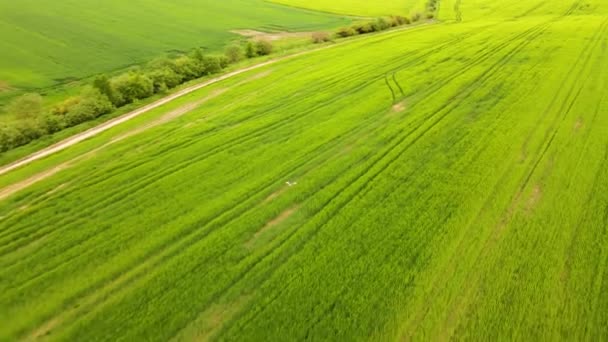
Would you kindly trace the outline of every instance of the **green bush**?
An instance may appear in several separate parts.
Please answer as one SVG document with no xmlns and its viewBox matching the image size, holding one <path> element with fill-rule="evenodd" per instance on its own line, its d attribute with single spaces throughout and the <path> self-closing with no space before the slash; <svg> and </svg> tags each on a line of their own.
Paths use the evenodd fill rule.
<svg viewBox="0 0 608 342">
<path fill-rule="evenodd" d="M 172 69 L 168 67 L 162 67 L 162 68 L 150 70 L 146 72 L 146 76 L 152 81 L 154 88 L 154 93 L 163 93 L 170 89 L 175 87 L 183 82 L 183 76 L 179 75 Z"/>
<path fill-rule="evenodd" d="M 259 56 L 263 56 L 270 55 L 273 51 L 273 46 L 271 42 L 269 40 L 261 39 L 256 42 L 257 53 Z"/>
<path fill-rule="evenodd" d="M 336 32 L 336 36 L 340 38 L 344 38 L 354 36 L 357 34 L 356 30 L 355 30 L 351 27 L 345 27 L 338 29 L 338 31 Z"/>
<path fill-rule="evenodd" d="M 254 58 L 258 56 L 258 53 L 257 48 L 254 42 L 252 41 L 248 41 L 245 47 L 245 54 L 247 58 Z"/>
<path fill-rule="evenodd" d="M 330 35 L 326 32 L 315 32 L 313 33 L 312 34 L 312 41 L 314 44 L 318 44 L 331 41 L 331 39 Z"/>
<path fill-rule="evenodd" d="M 44 130 L 50 134 L 52 134 L 60 131 L 66 127 L 66 123 L 63 116 L 58 115 L 50 113 L 46 113 L 40 118 L 39 122 L 40 126 L 44 128 Z"/>
<path fill-rule="evenodd" d="M 4 152 L 19 146 L 18 141 L 22 140 L 21 134 L 18 129 L 14 125 L 2 124 L 0 127 L 0 152 Z"/>
<path fill-rule="evenodd" d="M 221 55 L 216 57 L 219 58 L 220 65 L 222 69 L 226 68 L 227 67 L 231 64 L 229 60 L 226 56 Z"/>
<path fill-rule="evenodd" d="M 239 62 L 244 59 L 245 56 L 243 50 L 240 46 L 236 45 L 232 45 L 232 46 L 227 47 L 225 51 L 225 55 L 229 62 L 230 63 L 235 63 Z"/>
<path fill-rule="evenodd" d="M 35 93 L 28 93 L 16 98 L 8 105 L 7 109 L 7 113 L 12 114 L 21 119 L 29 119 L 37 117 L 41 115 L 43 110 L 43 102 L 42 98 L 39 94 Z"/>
<path fill-rule="evenodd" d="M 188 56 L 181 56 L 173 61 L 175 73 L 181 76 L 184 81 L 188 81 L 197 78 L 201 76 L 205 73 L 205 67 L 201 61 L 192 58 Z"/>
<path fill-rule="evenodd" d="M 381 18 L 383 17 L 379 18 L 372 24 L 372 26 L 374 29 L 374 31 L 383 31 L 388 29 L 392 26 L 391 25 L 390 21 L 385 18 Z"/>
<path fill-rule="evenodd" d="M 0 126 L 0 151 L 6 151 L 28 143 L 44 135 L 54 133 L 68 127 L 92 120 L 117 108 L 141 99 L 149 97 L 156 93 L 162 93 L 186 81 L 206 75 L 219 73 L 231 63 L 235 63 L 242 59 L 244 54 L 248 57 L 272 54 L 273 48 L 272 43 L 266 40 L 248 41 L 244 52 L 240 46 L 230 46 L 223 56 L 207 56 L 199 49 L 194 50 L 189 54 L 175 58 L 161 57 L 153 60 L 141 70 L 127 72 L 111 78 L 105 75 L 101 75 L 95 78 L 90 87 L 84 89 L 80 95 L 71 97 L 56 104 L 44 114 L 42 97 L 37 94 L 26 94 L 14 100 L 7 108 L 21 120 Z"/>
<path fill-rule="evenodd" d="M 206 74 L 214 74 L 219 72 L 223 69 L 222 66 L 222 62 L 220 58 L 216 56 L 205 56 L 203 59 L 202 63 L 204 66 Z"/>
<path fill-rule="evenodd" d="M 154 94 L 154 85 L 152 80 L 139 72 L 129 72 L 111 79 L 110 82 L 113 99 L 112 103 L 118 107 L 131 103 L 136 100 L 146 98 Z"/>
<path fill-rule="evenodd" d="M 38 121 L 33 119 L 26 119 L 18 121 L 15 127 L 19 133 L 15 138 L 16 146 L 24 145 L 47 134 L 47 133 L 41 125 L 39 125 Z"/>
<path fill-rule="evenodd" d="M 372 23 L 358 23 L 353 26 L 353 29 L 359 34 L 367 34 L 375 31 L 375 29 Z"/>
<path fill-rule="evenodd" d="M 71 107 L 75 105 L 81 100 L 80 96 L 73 96 L 55 105 L 51 108 L 51 113 L 58 116 L 64 115 L 68 113 Z"/>
</svg>

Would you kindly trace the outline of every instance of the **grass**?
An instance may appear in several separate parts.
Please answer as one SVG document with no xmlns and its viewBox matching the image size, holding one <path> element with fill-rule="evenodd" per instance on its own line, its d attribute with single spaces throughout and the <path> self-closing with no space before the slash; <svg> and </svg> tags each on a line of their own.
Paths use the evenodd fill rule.
<svg viewBox="0 0 608 342">
<path fill-rule="evenodd" d="M 350 340 L 440 339 L 598 340 L 608 333 L 607 277 L 608 243 L 608 119 L 607 78 L 608 7 L 598 0 L 589 1 L 589 8 L 566 0 L 554 1 L 546 10 L 521 16 L 518 1 L 488 2 L 476 1 L 458 7 L 462 20 L 358 39 L 235 77 L 189 95 L 55 155 L 0 177 L 3 189 L 62 164 L 64 169 L 0 201 L 0 321 L 9 323 L 0 333 L 0 340 L 37 338 L 52 340 Z M 155 126 L 164 116 L 202 99 L 207 100 L 183 115 Z M 495 15 L 485 19 L 489 7 Z"/>
<path fill-rule="evenodd" d="M 408 15 L 412 11 L 417 10 L 421 10 L 425 8 L 426 1 L 422 0 L 391 0 L 377 1 L 355 0 L 338 0 L 328 1 L 316 0 L 312 1 L 304 0 L 272 0 L 273 2 L 290 6 L 339 14 L 346 14 L 355 16 L 372 17 L 391 15 Z"/>
<path fill-rule="evenodd" d="M 200 46 L 210 51 L 221 51 L 227 42 L 238 37 L 228 31 L 236 29 L 307 31 L 338 26 L 347 22 L 345 18 L 272 4 L 261 0 L 205 1 L 182 0 L 172 1 L 126 1 L 111 0 L 101 3 L 90 0 L 79 1 L 63 0 L 45 4 L 31 0 L 18 2 L 1 2 L 0 7 L 0 50 L 4 52 L 0 57 L 0 80 L 4 89 L 11 88 L 28 89 L 49 87 L 59 84 L 65 84 L 91 75 L 123 68 L 144 62 L 163 54 L 189 50 Z"/>
</svg>

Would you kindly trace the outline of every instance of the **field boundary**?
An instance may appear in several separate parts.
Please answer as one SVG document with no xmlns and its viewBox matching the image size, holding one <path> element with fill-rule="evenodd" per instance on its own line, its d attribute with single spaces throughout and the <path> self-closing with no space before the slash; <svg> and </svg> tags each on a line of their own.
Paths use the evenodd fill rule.
<svg viewBox="0 0 608 342">
<path fill-rule="evenodd" d="M 373 34 L 364 35 L 358 36 L 333 44 L 298 52 L 284 56 L 275 58 L 250 66 L 233 71 L 188 87 L 151 103 L 142 107 L 112 119 L 85 131 L 74 135 L 11 163 L 4 166 L 0 167 L 0 176 L 38 160 L 47 157 L 104 132 L 112 128 L 186 95 L 206 87 L 244 73 L 258 69 L 280 62 L 315 52 L 320 51 L 363 39 L 405 31 L 436 24 L 438 21 L 429 21 L 418 25 L 408 26 Z"/>
</svg>

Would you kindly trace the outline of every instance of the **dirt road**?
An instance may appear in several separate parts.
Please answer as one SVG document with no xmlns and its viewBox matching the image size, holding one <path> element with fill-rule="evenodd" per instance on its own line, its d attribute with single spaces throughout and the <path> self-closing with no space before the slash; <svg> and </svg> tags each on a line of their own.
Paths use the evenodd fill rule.
<svg viewBox="0 0 608 342">
<path fill-rule="evenodd" d="M 281 61 L 318 50 L 319 49 L 315 49 L 294 54 L 283 57 L 272 59 L 268 61 L 248 67 L 240 69 L 186 88 L 166 97 L 133 111 L 113 119 L 81 133 L 75 135 L 55 144 L 30 155 L 22 159 L 4 166 L 0 168 L 0 175 L 4 174 L 18 168 L 63 150 L 80 142 L 92 137 L 123 123 L 183 96 L 218 82 L 225 80 L 243 73 L 264 67 Z M 326 48 L 333 46 L 327 46 Z"/>
<path fill-rule="evenodd" d="M 210 85 L 253 70 L 257 69 L 282 61 L 321 50 L 327 49 L 341 45 L 341 43 L 337 43 L 337 44 L 326 46 L 272 59 L 252 66 L 240 69 L 186 88 L 166 97 L 133 111 L 113 119 L 81 133 L 77 134 L 57 143 L 32 154 L 24 158 L 4 166 L 0 167 L 0 175 L 4 174 L 23 166 L 56 153 L 76 144 L 110 129 L 178 98 Z M 397 32 L 431 24 L 434 22 L 429 22 L 421 25 L 409 26 L 383 32 L 376 34 L 377 35 L 392 34 Z M 347 43 L 347 40 L 342 43 Z"/>
</svg>

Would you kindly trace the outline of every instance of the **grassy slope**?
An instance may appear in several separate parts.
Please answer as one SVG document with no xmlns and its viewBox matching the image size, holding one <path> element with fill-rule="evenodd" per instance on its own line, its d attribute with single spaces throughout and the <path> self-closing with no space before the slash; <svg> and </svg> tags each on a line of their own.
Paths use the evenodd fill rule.
<svg viewBox="0 0 608 342">
<path fill-rule="evenodd" d="M 71 78 L 79 78 L 139 63 L 171 50 L 189 50 L 199 45 L 211 50 L 220 48 L 235 36 L 227 31 L 232 29 L 251 28 L 270 30 L 312 30 L 324 27 L 337 26 L 345 22 L 340 18 L 271 4 L 261 0 L 206 1 L 186 0 L 168 1 L 152 0 L 120 1 L 64 0 L 41 4 L 38 0 L 25 0 L 18 2 L 4 1 L 0 3 L 0 52 L 0 80 L 14 87 L 47 87 Z"/>
<path fill-rule="evenodd" d="M 308 1 L 310 0 L 270 0 L 274 2 L 291 6 L 334 13 L 354 15 L 355 16 L 371 16 L 394 15 L 407 15 L 413 10 L 419 10 L 424 9 L 426 1 L 422 0 L 387 0 L 379 1 L 357 0 L 334 0 L 330 1 L 318 0 Z"/>
<path fill-rule="evenodd" d="M 234 340 L 310 339 L 353 340 L 409 338 L 532 339 L 597 339 L 608 334 L 607 263 L 608 257 L 608 151 L 607 82 L 608 8 L 597 0 L 586 8 L 572 7 L 572 1 L 559 0 L 548 11 L 511 20 L 521 12 L 515 1 L 487 4 L 482 11 L 468 4 L 460 9 L 464 21 L 372 37 L 289 61 L 224 82 L 177 101 L 71 149 L 0 178 L 4 187 L 66 160 L 74 160 L 65 170 L 0 203 L 0 321 L 10 322 L 0 339 L 35 336 L 51 330 L 50 339 L 69 340 L 113 339 L 196 340 L 215 338 Z M 169 112 L 205 97 L 208 101 L 184 116 L 98 149 L 128 130 L 149 123 Z M 496 14 L 486 21 L 482 13 L 493 6 Z M 292 188 L 285 181 L 298 181 Z"/>
</svg>

